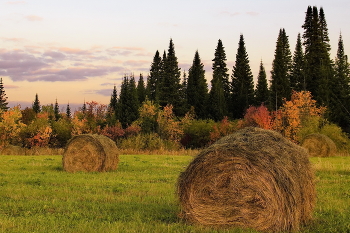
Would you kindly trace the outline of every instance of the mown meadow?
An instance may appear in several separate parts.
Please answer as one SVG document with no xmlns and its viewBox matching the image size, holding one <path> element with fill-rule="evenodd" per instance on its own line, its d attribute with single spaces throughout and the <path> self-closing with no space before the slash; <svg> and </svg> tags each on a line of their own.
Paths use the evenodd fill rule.
<svg viewBox="0 0 350 233">
<path fill-rule="evenodd" d="M 112 172 L 98 173 L 68 173 L 62 170 L 62 156 L 0 156 L 0 232 L 134 232 L 255 232 L 248 230 L 232 229 L 220 230 L 188 225 L 180 220 L 177 215 L 179 211 L 175 190 L 176 181 L 178 176 L 192 159 L 192 156 L 168 155 L 121 155 L 118 169 Z M 331 157 L 327 158 L 311 158 L 316 173 L 317 189 L 317 203 L 313 223 L 303 228 L 301 232 L 350 232 L 350 157 Z"/>
</svg>

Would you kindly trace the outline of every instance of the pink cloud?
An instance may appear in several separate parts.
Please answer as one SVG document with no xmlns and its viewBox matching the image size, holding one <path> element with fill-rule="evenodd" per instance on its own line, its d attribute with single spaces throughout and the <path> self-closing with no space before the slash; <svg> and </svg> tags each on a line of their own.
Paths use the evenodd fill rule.
<svg viewBox="0 0 350 233">
<path fill-rule="evenodd" d="M 7 38 L 3 37 L 2 40 L 6 42 L 13 42 L 18 43 L 26 41 L 25 39 L 21 38 Z"/>
<path fill-rule="evenodd" d="M 29 21 L 41 21 L 44 19 L 42 17 L 34 15 L 29 15 L 24 17 Z"/>
<path fill-rule="evenodd" d="M 257 12 L 246 12 L 246 14 L 252 16 L 256 16 L 260 14 Z"/>
<path fill-rule="evenodd" d="M 5 85 L 7 84 L 4 85 L 5 89 L 16 89 L 20 87 L 16 85 Z"/>
</svg>

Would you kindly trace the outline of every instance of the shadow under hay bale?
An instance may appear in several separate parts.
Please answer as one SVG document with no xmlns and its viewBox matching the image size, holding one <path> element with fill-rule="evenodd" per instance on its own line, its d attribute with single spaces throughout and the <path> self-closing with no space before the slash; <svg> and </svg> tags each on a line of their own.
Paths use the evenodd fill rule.
<svg viewBox="0 0 350 233">
<path fill-rule="evenodd" d="M 0 149 L 0 154 L 3 155 L 25 155 L 25 149 L 19 146 L 9 145 L 8 145 L 5 147 L 1 150 Z"/>
<path fill-rule="evenodd" d="M 315 195 L 314 174 L 311 167 L 306 150 L 284 138 L 278 132 L 249 127 L 221 139 L 199 153 L 179 177 L 177 187 L 177 191 L 181 208 L 180 217 L 191 223 L 215 227 L 229 227 L 250 228 L 260 231 L 297 231 L 301 225 L 308 223 L 312 218 L 312 214 L 315 203 Z"/>
<path fill-rule="evenodd" d="M 310 156 L 315 157 L 325 157 L 334 156 L 337 152 L 337 148 L 334 142 L 330 138 L 325 135 L 321 134 L 315 134 L 310 134 L 306 136 L 302 143 L 302 147 L 306 148 L 308 151 Z"/>
<path fill-rule="evenodd" d="M 63 156 L 63 169 L 68 172 L 76 172 L 80 171 L 87 172 L 102 172 L 116 170 L 119 162 L 118 150 L 116 144 L 109 138 L 105 136 L 101 135 L 94 135 L 86 134 L 84 135 L 80 135 L 73 137 L 67 144 Z"/>
</svg>

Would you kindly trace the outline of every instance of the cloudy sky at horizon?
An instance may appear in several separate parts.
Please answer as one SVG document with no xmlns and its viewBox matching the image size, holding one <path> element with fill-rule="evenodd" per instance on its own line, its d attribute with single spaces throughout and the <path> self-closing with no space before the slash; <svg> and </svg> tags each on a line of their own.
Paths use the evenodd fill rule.
<svg viewBox="0 0 350 233">
<path fill-rule="evenodd" d="M 119 87 L 124 74 L 134 73 L 136 79 L 141 72 L 146 80 L 156 49 L 161 53 L 168 48 L 170 37 L 173 40 L 180 67 L 187 72 L 191 64 L 196 50 L 198 50 L 205 67 L 208 85 L 211 79 L 211 65 L 218 39 L 222 40 L 225 48 L 230 76 L 234 63 L 240 34 L 244 35 L 251 68 L 256 79 L 261 59 L 264 64 L 269 78 L 279 28 L 285 28 L 293 53 L 298 32 L 303 33 L 302 26 L 308 5 L 324 8 L 332 47 L 331 56 L 335 57 L 340 33 L 342 33 L 346 55 L 350 49 L 350 18 L 348 14 L 350 4 L 348 0 L 321 1 L 289 0 L 250 0 L 244 1 L 222 0 L 180 0 L 176 1 L 162 0 L 105 0 L 75 1 L 59 0 L 26 0 L 22 1 L 0 0 L 0 75 L 3 79 L 6 94 L 11 106 L 18 104 L 25 106 L 31 105 L 37 92 L 42 105 L 54 103 L 56 99 L 61 106 L 65 106 L 68 102 L 72 105 L 94 100 L 108 105 L 113 86 Z"/>
</svg>

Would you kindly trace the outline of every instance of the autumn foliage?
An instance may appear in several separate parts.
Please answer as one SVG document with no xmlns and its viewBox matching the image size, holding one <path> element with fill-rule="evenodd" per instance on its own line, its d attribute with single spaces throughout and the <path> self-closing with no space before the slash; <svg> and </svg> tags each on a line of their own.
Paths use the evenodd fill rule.
<svg viewBox="0 0 350 233">
<path fill-rule="evenodd" d="M 323 107 L 316 107 L 316 101 L 312 99 L 311 93 L 307 91 L 303 91 L 299 92 L 293 92 L 290 102 L 285 100 L 281 108 L 274 113 L 273 129 L 282 133 L 286 137 L 295 142 L 300 142 L 299 131 L 314 117 L 322 118 L 326 109 Z"/>
<path fill-rule="evenodd" d="M 325 125 L 323 115 L 326 109 L 316 105 L 316 101 L 312 99 L 311 93 L 306 91 L 293 92 L 291 100 L 285 100 L 279 110 L 270 112 L 266 106 L 251 106 L 247 109 L 243 119 L 233 121 L 226 117 L 219 121 L 196 119 L 194 109 L 190 110 L 184 117 L 179 117 L 174 114 L 173 105 L 167 105 L 163 108 L 151 101 L 145 100 L 139 109 L 138 119 L 125 127 L 117 120 L 110 120 L 109 106 L 93 101 L 86 103 L 86 107 L 74 112 L 72 119 L 62 112 L 59 118 L 54 117 L 52 106 L 43 106 L 42 111 L 38 113 L 33 113 L 29 107 L 21 111 L 19 106 L 0 112 L 0 149 L 10 144 L 29 148 L 38 147 L 52 147 L 63 148 L 72 136 L 84 134 L 100 134 L 108 137 L 120 145 L 134 146 L 138 148 L 159 148 L 168 145 L 172 148 L 198 148 L 207 146 L 224 136 L 232 133 L 239 129 L 250 126 L 277 131 L 287 138 L 298 143 L 307 135 L 311 133 L 321 133 Z M 334 138 L 338 138 L 334 134 L 333 126 L 332 131 L 327 133 Z M 135 145 L 136 141 L 140 145 Z"/>
</svg>

